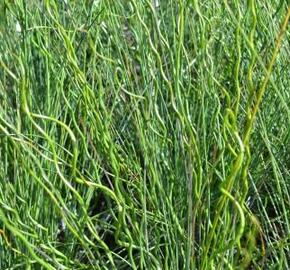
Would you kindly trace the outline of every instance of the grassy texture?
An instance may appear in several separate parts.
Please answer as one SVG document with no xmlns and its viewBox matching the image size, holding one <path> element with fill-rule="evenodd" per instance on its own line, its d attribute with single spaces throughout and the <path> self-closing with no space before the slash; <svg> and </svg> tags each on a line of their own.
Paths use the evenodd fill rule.
<svg viewBox="0 0 290 270">
<path fill-rule="evenodd" d="M 287 27 L 290 12 L 286 1 L 166 0 L 153 1 L 145 0 L 49 1 L 1 0 L 0 40 L 0 269 L 290 269 L 290 125 L 289 62 L 290 36 Z"/>
</svg>

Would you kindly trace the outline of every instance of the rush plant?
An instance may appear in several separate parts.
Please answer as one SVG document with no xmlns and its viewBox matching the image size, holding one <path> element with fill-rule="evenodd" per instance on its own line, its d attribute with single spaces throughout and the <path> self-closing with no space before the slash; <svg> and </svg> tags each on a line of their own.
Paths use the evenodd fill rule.
<svg viewBox="0 0 290 270">
<path fill-rule="evenodd" d="M 47 0 L 43 1 L 1 0 L 0 9 L 0 269 L 231 269 L 290 269 L 290 85 L 289 62 L 290 45 L 289 24 L 290 9 L 287 1 L 167 0 L 113 0 L 75 1 Z"/>
</svg>

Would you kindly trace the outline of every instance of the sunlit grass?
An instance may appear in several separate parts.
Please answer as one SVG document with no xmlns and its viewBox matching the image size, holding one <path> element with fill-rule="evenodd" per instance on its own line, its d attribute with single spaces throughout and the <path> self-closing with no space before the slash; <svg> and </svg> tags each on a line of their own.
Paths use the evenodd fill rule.
<svg viewBox="0 0 290 270">
<path fill-rule="evenodd" d="M 288 24 L 290 11 L 286 1 L 160 1 L 31 1 L 1 1 L 0 23 L 0 269 L 289 269 L 290 199 L 290 136 L 289 53 L 290 49 Z"/>
</svg>

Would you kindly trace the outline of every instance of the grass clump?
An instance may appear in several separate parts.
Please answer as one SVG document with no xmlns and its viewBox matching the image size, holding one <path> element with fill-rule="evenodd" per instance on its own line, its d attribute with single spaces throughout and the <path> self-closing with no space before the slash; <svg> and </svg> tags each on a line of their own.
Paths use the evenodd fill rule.
<svg viewBox="0 0 290 270">
<path fill-rule="evenodd" d="M 101 1 L 5 1 L 1 1 L 0 43 L 0 269 L 289 269 L 289 263 L 290 142 L 289 61 L 289 32 L 287 28 L 290 14 L 286 1 L 167 1 Z"/>
</svg>

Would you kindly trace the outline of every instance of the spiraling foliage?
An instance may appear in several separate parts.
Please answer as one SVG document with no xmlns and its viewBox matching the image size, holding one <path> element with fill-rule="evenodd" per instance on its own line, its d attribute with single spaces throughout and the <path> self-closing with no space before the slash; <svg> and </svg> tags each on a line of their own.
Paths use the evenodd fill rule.
<svg viewBox="0 0 290 270">
<path fill-rule="evenodd" d="M 290 10 L 286 1 L 158 0 L 130 0 L 42 1 L 2 0 L 0 4 L 0 263 L 0 269 L 241 269 L 289 269 L 290 255 L 290 78 L 289 68 L 290 38 L 288 26 Z"/>
</svg>

